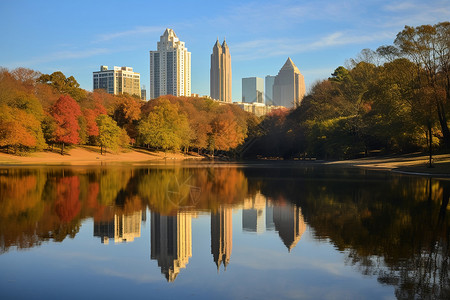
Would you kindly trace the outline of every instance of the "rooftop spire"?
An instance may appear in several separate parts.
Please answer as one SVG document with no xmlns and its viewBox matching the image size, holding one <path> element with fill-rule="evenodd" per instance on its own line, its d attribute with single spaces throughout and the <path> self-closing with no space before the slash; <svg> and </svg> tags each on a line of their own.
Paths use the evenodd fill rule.
<svg viewBox="0 0 450 300">
<path fill-rule="evenodd" d="M 175 33 L 172 29 L 168 28 L 167 27 L 163 35 L 164 36 L 169 37 L 171 36 L 177 38 L 176 34 Z"/>
<path fill-rule="evenodd" d="M 221 48 L 220 41 L 219 43 L 219 39 L 217 36 L 217 40 L 214 46 L 215 47 Z"/>
<path fill-rule="evenodd" d="M 224 42 L 223 40 L 222 47 L 226 48 L 224 47 L 228 47 L 224 36 Z"/>
<path fill-rule="evenodd" d="M 283 70 L 295 70 L 299 72 L 298 68 L 296 66 L 293 62 L 289 56 L 288 58 L 280 71 Z"/>
</svg>

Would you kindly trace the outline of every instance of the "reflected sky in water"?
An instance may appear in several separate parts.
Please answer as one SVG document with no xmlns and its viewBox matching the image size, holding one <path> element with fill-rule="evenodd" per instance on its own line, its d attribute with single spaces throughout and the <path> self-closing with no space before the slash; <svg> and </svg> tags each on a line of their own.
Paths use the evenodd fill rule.
<svg viewBox="0 0 450 300">
<path fill-rule="evenodd" d="M 389 173 L 280 164 L 243 166 L 222 164 L 218 165 L 183 165 L 151 167 L 59 168 L 20 168 L 0 169 L 0 290 L 3 298 L 118 298 L 140 296 L 155 298 L 280 299 L 342 299 L 449 298 L 448 260 L 449 256 L 449 221 L 448 214 L 449 182 L 426 178 L 395 175 Z"/>
</svg>

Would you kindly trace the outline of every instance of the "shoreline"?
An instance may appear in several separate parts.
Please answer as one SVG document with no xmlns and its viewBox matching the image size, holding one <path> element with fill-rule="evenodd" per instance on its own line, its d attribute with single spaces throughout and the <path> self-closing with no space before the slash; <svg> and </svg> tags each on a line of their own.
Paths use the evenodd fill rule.
<svg viewBox="0 0 450 300">
<path fill-rule="evenodd" d="M 132 149 L 117 153 L 106 153 L 106 155 L 100 155 L 100 151 L 93 147 L 82 147 L 69 148 L 63 156 L 57 151 L 45 151 L 32 153 L 26 156 L 19 156 L 11 154 L 0 153 L 0 167 L 36 166 L 81 166 L 129 163 L 159 162 L 170 161 L 202 160 L 206 157 L 195 154 L 189 154 L 154 151 L 143 149 Z"/>
<path fill-rule="evenodd" d="M 47 151 L 32 153 L 27 156 L 17 156 L 12 154 L 0 153 L 0 167 L 49 166 L 101 166 L 125 163 L 144 164 L 157 164 L 169 162 L 195 161 L 197 162 L 204 161 L 207 157 L 193 153 L 188 154 L 156 151 L 152 151 L 145 149 L 131 149 L 124 152 L 114 153 L 109 152 L 105 155 L 100 155 L 99 151 L 96 147 L 86 146 L 78 146 L 70 149 L 63 155 L 56 151 L 55 152 Z M 434 168 L 427 168 L 428 156 L 420 153 L 409 154 L 393 156 L 361 158 L 357 159 L 337 161 L 320 161 L 308 162 L 308 164 L 315 164 L 327 166 L 342 167 L 353 167 L 371 170 L 389 171 L 393 173 L 405 174 L 421 176 L 444 177 L 450 177 L 450 154 L 442 154 L 433 156 Z M 292 160 L 293 164 L 304 163 Z M 226 162 L 218 160 L 216 162 L 224 163 Z M 292 161 L 281 160 L 285 163 Z M 236 163 L 236 161 L 231 161 L 228 163 Z"/>
<path fill-rule="evenodd" d="M 395 156 L 377 157 L 364 158 L 341 161 L 325 162 L 326 165 L 355 167 L 370 170 L 382 170 L 400 174 L 422 176 L 446 178 L 450 178 L 450 154 L 441 154 L 433 156 L 433 168 L 428 168 L 428 156 L 421 153 L 415 153 L 413 154 L 399 155 Z"/>
</svg>

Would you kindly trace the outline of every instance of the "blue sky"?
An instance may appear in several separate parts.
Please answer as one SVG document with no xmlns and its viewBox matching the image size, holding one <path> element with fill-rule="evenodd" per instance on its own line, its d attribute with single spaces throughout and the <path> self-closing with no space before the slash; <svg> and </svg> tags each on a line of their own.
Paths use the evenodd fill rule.
<svg viewBox="0 0 450 300">
<path fill-rule="evenodd" d="M 186 1 L 80 1 L 13 1 L 1 0 L 0 5 L 0 66 L 9 68 L 26 67 L 45 73 L 61 71 L 68 76 L 73 75 L 84 89 L 92 91 L 92 72 L 99 70 L 100 65 L 133 67 L 135 71 L 141 73 L 141 84 L 149 88 L 149 50 L 156 50 L 156 44 L 166 28 L 172 28 L 192 54 L 192 92 L 209 96 L 209 79 L 210 55 L 217 36 L 222 41 L 225 36 L 231 52 L 233 79 L 233 101 L 239 101 L 241 97 L 241 79 L 245 77 L 275 75 L 289 56 L 304 75 L 307 89 L 316 81 L 329 77 L 334 70 L 365 48 L 375 49 L 382 45 L 392 44 L 395 37 L 406 25 L 413 26 L 436 23 L 450 20 L 450 0 L 388 1 L 380 0 L 350 1 L 298 1 Z"/>
</svg>

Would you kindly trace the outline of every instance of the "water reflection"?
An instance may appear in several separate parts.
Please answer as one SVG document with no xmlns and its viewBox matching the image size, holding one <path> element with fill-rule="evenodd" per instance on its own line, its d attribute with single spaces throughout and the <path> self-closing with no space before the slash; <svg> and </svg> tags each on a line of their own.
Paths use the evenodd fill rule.
<svg viewBox="0 0 450 300">
<path fill-rule="evenodd" d="M 94 220 L 94 237 L 100 237 L 103 244 L 108 244 L 110 239 L 113 239 L 115 243 L 130 242 L 134 241 L 134 239 L 140 237 L 141 233 L 142 211 L 141 210 L 126 214 L 119 214 L 113 213 L 112 218 L 107 218 L 110 219 L 105 221 L 101 220 Z M 110 207 L 106 210 L 112 210 Z"/>
<path fill-rule="evenodd" d="M 289 252 L 293 249 L 300 240 L 302 236 L 306 229 L 306 225 L 303 219 L 303 214 L 302 216 L 301 209 L 297 206 L 288 204 L 273 206 L 273 223 L 275 224 L 275 228 L 284 244 L 287 248 Z"/>
<path fill-rule="evenodd" d="M 289 252 L 295 247 L 306 229 L 306 225 L 300 207 L 292 203 L 281 200 L 275 202 L 271 201 L 259 192 L 255 195 L 244 199 L 242 207 L 242 228 L 244 232 L 253 232 L 259 234 L 263 233 L 266 231 L 277 231 L 282 241 L 287 248 Z"/>
<path fill-rule="evenodd" d="M 192 254 L 192 220 L 193 214 L 189 212 L 177 212 L 176 215 L 170 216 L 164 216 L 158 213 L 152 213 L 151 218 L 151 259 L 157 260 L 158 265 L 161 269 L 161 273 L 165 275 L 167 281 L 172 282 L 175 280 L 181 269 L 185 268 Z"/>
<path fill-rule="evenodd" d="M 385 173 L 373 173 L 368 171 L 298 168 L 249 167 L 243 168 L 229 166 L 209 167 L 179 167 L 169 168 L 133 168 L 121 167 L 97 169 L 93 168 L 14 168 L 0 170 L 0 252 L 4 253 L 12 250 L 36 247 L 46 241 L 62 242 L 67 238 L 75 238 L 84 220 L 93 218 L 93 235 L 106 244 L 111 238 L 116 243 L 131 242 L 140 237 L 142 220 L 146 220 L 146 210 L 151 210 L 150 235 L 150 259 L 156 261 L 167 281 L 173 282 L 187 265 L 192 255 L 192 224 L 200 213 L 210 212 L 211 252 L 217 271 L 232 264 L 233 238 L 233 211 L 241 213 L 242 228 L 236 225 L 237 229 L 247 233 L 257 233 L 256 238 L 275 231 L 288 251 L 292 251 L 298 244 L 308 227 L 315 240 L 331 244 L 346 255 L 346 264 L 355 267 L 361 274 L 375 276 L 380 283 L 395 286 L 397 298 L 450 298 L 449 260 L 450 254 L 448 205 L 450 193 L 450 182 L 428 178 L 389 175 Z"/>
<path fill-rule="evenodd" d="M 253 196 L 247 198 L 243 200 L 242 217 L 242 222 L 243 230 L 249 232 L 263 233 L 265 231 L 265 227 L 266 223 L 265 220 L 266 198 L 262 194 L 258 193 Z"/>
<path fill-rule="evenodd" d="M 232 207 L 222 206 L 215 212 L 211 212 L 211 253 L 215 262 L 217 267 L 217 271 L 219 272 L 221 264 L 225 265 L 224 266 L 225 270 L 230 261 L 232 250 L 233 227 L 232 220 Z"/>
</svg>

